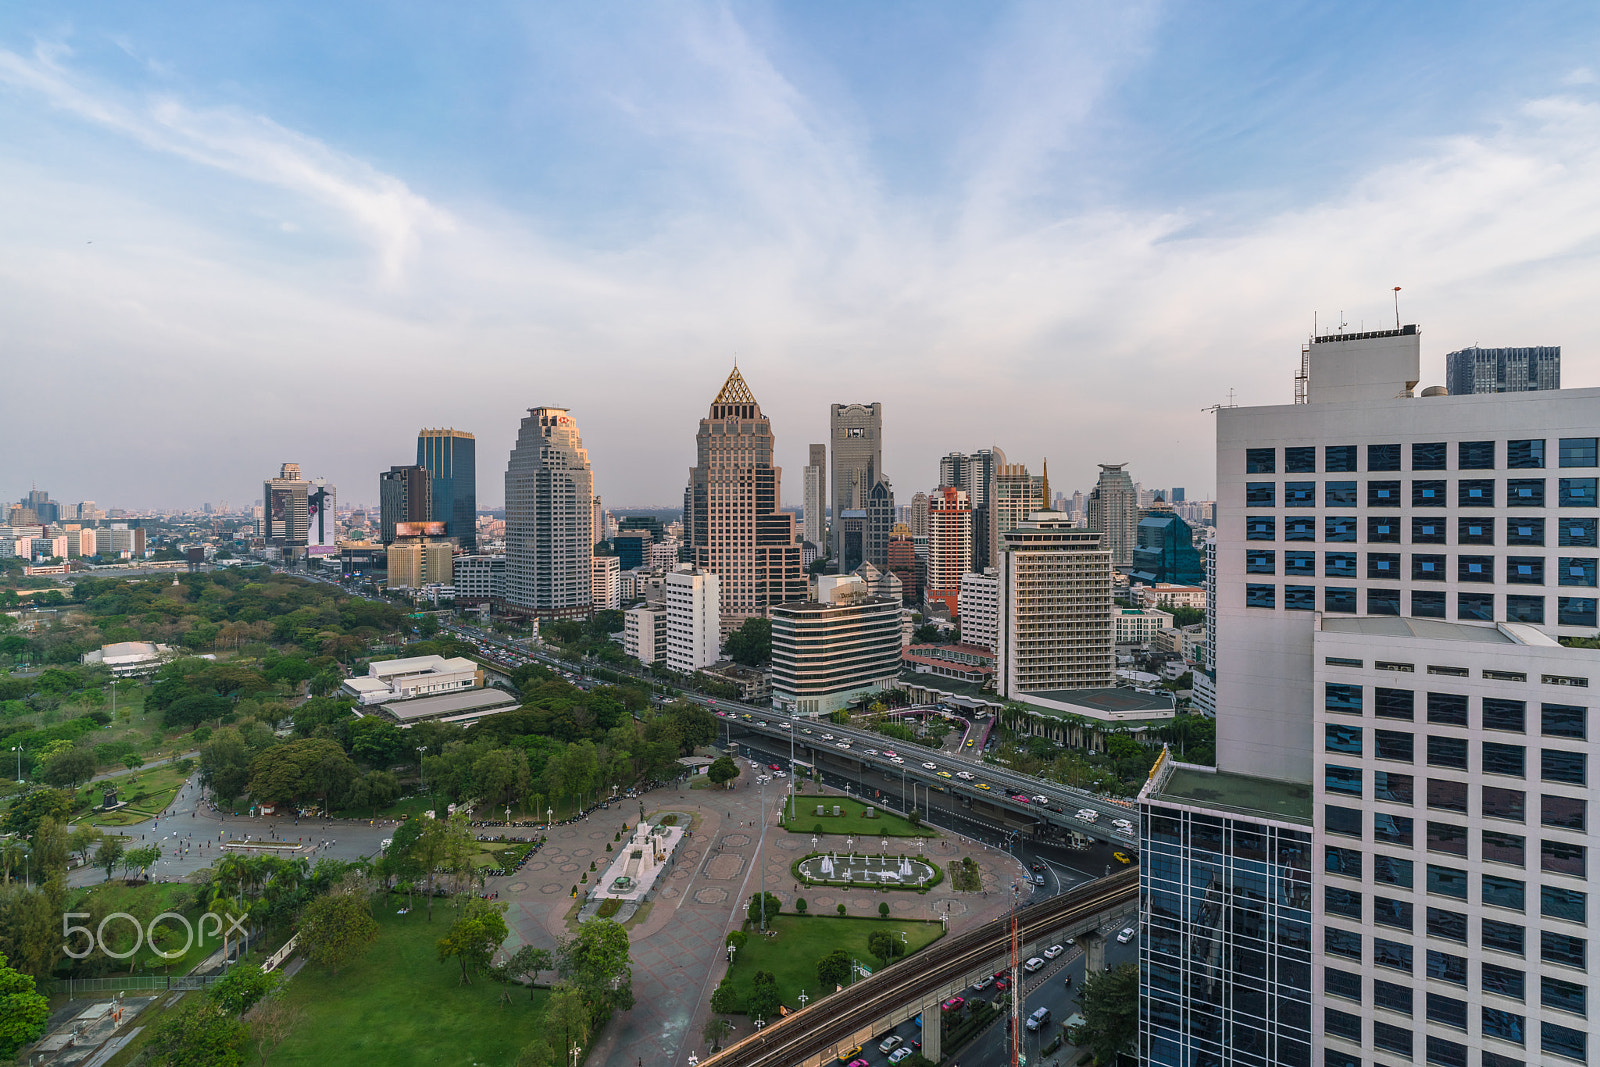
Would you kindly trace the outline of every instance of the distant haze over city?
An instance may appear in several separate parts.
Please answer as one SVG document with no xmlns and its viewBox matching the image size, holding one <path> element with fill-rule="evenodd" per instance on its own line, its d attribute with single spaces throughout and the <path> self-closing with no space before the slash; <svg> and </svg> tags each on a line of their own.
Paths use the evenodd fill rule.
<svg viewBox="0 0 1600 1067">
<path fill-rule="evenodd" d="M 477 435 L 479 503 L 500 504 L 506 458 L 527 407 L 566 406 L 578 422 L 608 507 L 679 506 L 696 429 L 735 358 L 773 426 L 785 505 L 798 505 L 808 443 L 825 440 L 829 403 L 882 402 L 885 470 L 902 502 L 936 484 L 939 455 L 997 446 L 1036 472 L 1048 456 L 1053 490 L 1090 489 L 1100 462 L 1123 463 L 1146 486 L 1214 492 L 1213 403 L 1290 403 L 1300 344 L 1313 327 L 1388 328 L 1399 317 L 1422 327 L 1423 385 L 1443 383 L 1443 354 L 1466 346 L 1562 345 L 1566 388 L 1599 385 L 1592 297 L 1600 278 L 1600 87 L 1595 10 L 1534 4 L 1517 15 L 1442 5 L 1312 11 L 1284 20 L 1273 7 L 983 5 L 832 10 L 806 5 L 571 10 L 498 5 L 397 11 L 377 25 L 365 11 L 290 3 L 256 11 L 244 33 L 233 8 L 9 6 L 0 18 L 1 317 L 10 387 L 0 391 L 0 499 L 20 500 L 35 483 L 57 498 L 131 509 L 251 504 L 283 461 L 339 486 L 341 504 L 375 504 L 377 472 L 412 461 L 418 428 L 452 426 Z"/>
</svg>

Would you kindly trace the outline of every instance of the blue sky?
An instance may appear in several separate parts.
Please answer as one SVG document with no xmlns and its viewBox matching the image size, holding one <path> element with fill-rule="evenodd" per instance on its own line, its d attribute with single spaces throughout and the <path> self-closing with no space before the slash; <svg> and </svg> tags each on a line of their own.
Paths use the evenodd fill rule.
<svg viewBox="0 0 1600 1067">
<path fill-rule="evenodd" d="M 1423 324 L 1426 379 L 1442 380 L 1442 354 L 1468 344 L 1562 344 L 1567 386 L 1600 385 L 1592 304 L 1600 267 L 1600 14 L 1594 4 L 812 4 L 9 4 L 0 14 L 0 349 L 14 387 L 0 391 L 0 496 L 15 499 L 35 481 L 61 498 L 131 506 L 247 502 L 284 459 L 338 483 L 344 501 L 375 500 L 375 471 L 411 458 L 416 428 L 451 424 L 479 435 L 480 501 L 499 502 L 505 455 L 525 407 L 564 404 L 577 416 L 608 503 L 677 503 L 697 423 L 735 356 L 776 426 L 788 500 L 797 500 L 806 443 L 823 438 L 828 402 L 883 401 L 889 437 L 885 465 L 902 500 L 934 483 L 938 454 L 999 444 L 1015 462 L 1050 458 L 1053 485 L 1088 488 L 1097 462 L 1128 462 L 1145 485 L 1211 488 L 1211 403 L 1284 403 L 1310 321 L 1391 322 L 1390 287 L 1402 285 L 1402 318 Z"/>
</svg>

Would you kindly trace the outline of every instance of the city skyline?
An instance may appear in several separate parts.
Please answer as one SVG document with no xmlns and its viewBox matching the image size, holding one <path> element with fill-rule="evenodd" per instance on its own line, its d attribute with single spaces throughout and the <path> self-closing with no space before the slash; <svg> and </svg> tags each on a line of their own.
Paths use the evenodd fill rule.
<svg viewBox="0 0 1600 1067">
<path fill-rule="evenodd" d="M 412 11 L 377 29 L 344 11 L 305 18 L 291 5 L 258 14 L 248 35 L 226 14 L 10 7 L 0 21 L 0 125 L 13 149 L 4 168 L 8 349 L 27 365 L 74 367 L 74 434 L 61 434 L 53 411 L 9 390 L 0 415 L 15 432 L 0 497 L 21 498 L 29 480 L 137 508 L 223 500 L 288 456 L 348 491 L 394 463 L 409 426 L 454 424 L 478 433 L 487 465 L 509 453 L 520 411 L 550 401 L 584 411 L 600 492 L 609 502 L 666 502 L 688 455 L 678 421 L 736 353 L 781 433 L 780 466 L 798 472 L 842 383 L 899 411 L 883 460 L 902 492 L 931 488 L 937 455 L 1001 442 L 1018 459 L 1053 456 L 1058 484 L 1085 488 L 1104 459 L 1204 488 L 1210 404 L 1288 402 L 1283 372 L 1316 317 L 1357 329 L 1391 321 L 1394 284 L 1405 320 L 1431 324 L 1425 380 L 1443 382 L 1442 354 L 1468 347 L 1563 345 L 1569 388 L 1595 384 L 1597 327 L 1580 312 L 1595 281 L 1600 166 L 1594 11 L 1538 4 L 1510 19 L 1430 5 L 1266 17 L 1249 7 L 1216 13 L 1132 6 L 1107 14 L 1026 5 L 839 13 L 823 8 L 685 9 L 633 17 L 485 8 L 472 20 Z M 948 395 L 961 395 L 974 440 L 927 416 Z M 349 430 L 364 395 L 381 379 L 383 416 Z M 128 427 L 124 416 L 170 404 L 187 414 Z M 350 52 L 327 42 L 377 33 L 373 46 Z M 132 461 L 113 471 L 93 461 L 114 451 Z"/>
</svg>

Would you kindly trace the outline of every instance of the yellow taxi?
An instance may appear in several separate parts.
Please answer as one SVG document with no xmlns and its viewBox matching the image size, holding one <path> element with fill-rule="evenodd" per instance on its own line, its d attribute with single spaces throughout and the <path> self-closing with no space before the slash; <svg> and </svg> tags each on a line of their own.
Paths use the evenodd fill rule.
<svg viewBox="0 0 1600 1067">
<path fill-rule="evenodd" d="M 987 791 L 991 790 L 991 786 L 987 783 L 978 783 L 976 788 Z"/>
<path fill-rule="evenodd" d="M 1130 864 L 1131 860 L 1128 855 L 1120 851 L 1115 851 L 1113 854 L 1113 858 L 1118 862 L 1124 865 Z"/>
<path fill-rule="evenodd" d="M 948 779 L 952 777 L 951 773 L 947 771 L 937 771 L 937 776 Z"/>
<path fill-rule="evenodd" d="M 975 745 L 973 740 L 968 740 L 964 743 L 966 748 L 971 748 Z"/>
<path fill-rule="evenodd" d="M 842 1051 L 838 1057 L 839 1064 L 846 1064 L 862 1052 L 862 1046 L 858 1045 L 850 1049 Z"/>
</svg>

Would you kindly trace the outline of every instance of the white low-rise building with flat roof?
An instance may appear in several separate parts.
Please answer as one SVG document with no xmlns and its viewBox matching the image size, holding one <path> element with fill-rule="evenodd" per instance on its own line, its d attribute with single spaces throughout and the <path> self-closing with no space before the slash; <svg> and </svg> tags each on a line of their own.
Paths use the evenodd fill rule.
<svg viewBox="0 0 1600 1067">
<path fill-rule="evenodd" d="M 345 693 L 356 697 L 359 704 L 368 705 L 393 700 L 402 700 L 483 687 L 483 673 L 480 665 L 469 659 L 458 657 L 449 659 L 434 655 L 373 662 L 369 665 L 368 676 L 349 678 L 341 688 Z"/>
<path fill-rule="evenodd" d="M 168 645 L 143 642 L 120 642 L 102 646 L 99 650 L 83 653 L 80 661 L 85 664 L 102 664 L 108 667 L 116 678 L 147 676 L 154 673 L 161 665 L 174 656 Z"/>
</svg>

